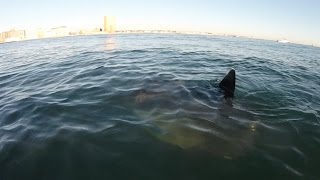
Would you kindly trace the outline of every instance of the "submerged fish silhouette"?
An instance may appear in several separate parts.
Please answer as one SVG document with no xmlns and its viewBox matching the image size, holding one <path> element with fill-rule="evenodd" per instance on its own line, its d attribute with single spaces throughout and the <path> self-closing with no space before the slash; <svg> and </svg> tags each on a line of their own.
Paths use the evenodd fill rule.
<svg viewBox="0 0 320 180">
<path fill-rule="evenodd" d="M 247 117 L 239 117 L 238 110 L 233 108 L 230 104 L 230 99 L 234 97 L 236 76 L 233 68 L 227 74 L 220 82 L 217 88 L 213 84 L 209 81 L 185 81 L 175 80 L 171 81 L 155 80 L 150 81 L 141 89 L 135 92 L 132 97 L 134 102 L 133 107 L 135 113 L 138 118 L 145 121 L 149 124 L 151 134 L 163 142 L 174 145 L 186 150 L 199 151 L 205 151 L 220 157 L 235 157 L 244 155 L 251 146 L 255 131 L 255 122 L 247 121 L 248 122 L 238 121 L 237 118 L 243 119 Z M 222 89 L 223 94 L 216 90 L 218 89 Z M 128 102 L 133 101 L 125 100 Z"/>
</svg>

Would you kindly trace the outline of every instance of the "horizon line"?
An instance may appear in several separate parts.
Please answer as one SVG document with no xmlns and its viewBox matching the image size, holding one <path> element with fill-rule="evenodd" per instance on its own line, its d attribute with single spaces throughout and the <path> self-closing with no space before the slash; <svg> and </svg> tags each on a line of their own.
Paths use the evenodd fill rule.
<svg viewBox="0 0 320 180">
<path fill-rule="evenodd" d="M 281 39 L 279 42 L 279 39 L 275 40 L 276 39 L 269 39 L 258 37 L 242 35 L 223 33 L 212 32 L 206 31 L 196 31 L 182 30 L 184 31 L 179 30 L 157 29 L 120 29 L 118 30 L 117 30 L 113 33 L 101 32 L 93 32 L 86 34 L 67 35 L 59 36 L 53 36 L 38 38 L 25 38 L 20 40 L 14 41 L 4 42 L 0 42 L 0 44 L 4 44 L 14 42 L 33 40 L 37 40 L 55 38 L 69 37 L 76 36 L 106 35 L 109 34 L 109 35 L 114 34 L 128 34 L 132 33 L 141 34 L 177 34 L 190 35 L 215 36 L 219 36 L 237 38 L 246 38 L 255 40 L 259 40 L 272 41 L 276 43 L 282 43 L 281 40 L 288 40 L 286 39 Z M 282 44 L 293 44 L 307 46 L 315 47 L 320 48 L 320 44 L 309 44 L 289 41 Z M 10 30 L 27 31 L 27 30 L 15 28 L 11 28 Z M 60 25 L 62 26 L 57 26 L 50 28 L 46 28 L 49 29 L 53 29 L 59 27 L 67 27 L 69 26 Z M 7 31 L 2 31 L 0 34 L 4 32 L 9 32 Z M 84 29 L 79 29 L 80 31 Z M 144 32 L 146 31 L 151 31 L 149 32 Z M 93 29 L 97 29 L 95 28 L 90 28 Z M 38 29 L 40 28 L 35 28 Z"/>
</svg>

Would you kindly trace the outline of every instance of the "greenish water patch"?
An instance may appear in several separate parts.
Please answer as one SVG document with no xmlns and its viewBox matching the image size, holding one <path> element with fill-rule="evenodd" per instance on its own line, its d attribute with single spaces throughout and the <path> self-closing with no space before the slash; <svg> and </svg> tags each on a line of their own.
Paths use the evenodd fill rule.
<svg viewBox="0 0 320 180">
<path fill-rule="evenodd" d="M 320 48 L 240 38 L 211 36 L 179 35 L 132 34 L 130 35 L 106 35 L 37 40 L 0 44 L 0 179 L 8 180 L 15 179 L 319 179 L 320 154 L 320 100 L 318 93 L 320 86 Z M 236 69 L 237 77 L 235 96 L 233 100 L 225 100 L 221 91 L 217 86 L 219 81 L 231 67 Z"/>
</svg>

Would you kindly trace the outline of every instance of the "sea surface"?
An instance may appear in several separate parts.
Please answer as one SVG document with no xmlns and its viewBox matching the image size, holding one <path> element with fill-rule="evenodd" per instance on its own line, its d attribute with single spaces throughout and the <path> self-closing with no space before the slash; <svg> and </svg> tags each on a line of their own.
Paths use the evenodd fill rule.
<svg viewBox="0 0 320 180">
<path fill-rule="evenodd" d="M 0 44 L 0 180 L 29 179 L 61 180 L 80 179 L 182 179 L 186 180 L 201 179 L 320 179 L 320 48 L 293 44 L 285 44 L 269 41 L 232 37 L 168 34 L 117 34 L 113 35 L 80 36 L 37 40 Z M 231 68 L 235 68 L 237 77 L 235 95 L 234 99 L 224 98 L 223 91 L 218 88 L 218 83 Z"/>
</svg>

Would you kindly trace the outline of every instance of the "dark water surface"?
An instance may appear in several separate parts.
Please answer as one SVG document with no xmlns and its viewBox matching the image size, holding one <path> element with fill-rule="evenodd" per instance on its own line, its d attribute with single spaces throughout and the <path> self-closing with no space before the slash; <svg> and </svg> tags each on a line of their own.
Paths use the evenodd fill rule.
<svg viewBox="0 0 320 180">
<path fill-rule="evenodd" d="M 184 35 L 130 35 L 89 36 L 38 40 L 0 44 L 0 180 L 23 179 L 320 179 L 320 48 L 289 44 L 281 44 L 275 42 L 225 37 Z M 236 69 L 237 82 L 234 100 L 225 100 L 221 91 L 217 86 L 219 81 L 231 67 Z"/>
</svg>

